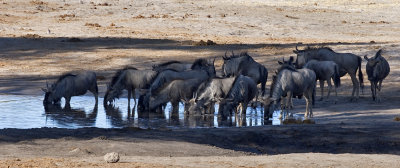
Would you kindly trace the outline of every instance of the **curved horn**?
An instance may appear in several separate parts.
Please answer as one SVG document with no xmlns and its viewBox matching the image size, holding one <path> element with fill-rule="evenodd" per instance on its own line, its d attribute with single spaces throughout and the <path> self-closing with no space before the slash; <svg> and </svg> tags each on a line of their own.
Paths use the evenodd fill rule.
<svg viewBox="0 0 400 168">
<path fill-rule="evenodd" d="M 297 43 L 295 48 L 297 52 L 298 50 L 299 52 L 298 47 L 299 43 Z"/>
<path fill-rule="evenodd" d="M 227 51 L 226 51 L 223 58 L 226 59 L 227 57 Z"/>
</svg>

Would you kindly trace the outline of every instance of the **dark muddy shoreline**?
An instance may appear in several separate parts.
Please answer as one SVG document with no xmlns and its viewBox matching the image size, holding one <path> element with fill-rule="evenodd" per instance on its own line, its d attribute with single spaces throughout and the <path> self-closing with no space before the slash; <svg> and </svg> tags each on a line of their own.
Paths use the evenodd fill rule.
<svg viewBox="0 0 400 168">
<path fill-rule="evenodd" d="M 107 141 L 133 142 L 170 141 L 186 142 L 212 146 L 241 152 L 245 155 L 271 154 L 306 153 L 310 152 L 317 153 L 327 153 L 338 154 L 342 153 L 365 154 L 400 154 L 400 131 L 398 124 L 360 125 L 348 125 L 344 124 L 340 125 L 315 125 L 294 125 L 274 126 L 231 128 L 180 129 L 175 130 L 165 129 L 148 129 L 132 128 L 112 129 L 90 128 L 71 129 L 51 128 L 17 129 L 0 129 L 0 141 L 2 144 L 13 143 L 43 139 L 56 139 L 79 140 L 101 139 Z M 175 155 L 173 150 L 170 155 Z"/>
</svg>

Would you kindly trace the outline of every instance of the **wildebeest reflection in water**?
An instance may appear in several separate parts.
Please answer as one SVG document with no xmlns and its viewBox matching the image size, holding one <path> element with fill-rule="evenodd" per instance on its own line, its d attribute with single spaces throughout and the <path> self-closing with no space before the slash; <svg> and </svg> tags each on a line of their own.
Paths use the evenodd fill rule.
<svg viewBox="0 0 400 168">
<path fill-rule="evenodd" d="M 86 126 L 94 126 L 96 121 L 98 110 L 98 108 L 97 103 L 88 115 L 85 111 L 84 109 L 76 108 L 72 108 L 69 106 L 65 106 L 64 108 L 59 104 L 48 104 L 44 106 L 46 117 L 46 123 L 48 119 L 49 118 L 55 121 L 60 125 L 67 126 L 72 126 L 76 125 L 77 127 Z"/>
</svg>

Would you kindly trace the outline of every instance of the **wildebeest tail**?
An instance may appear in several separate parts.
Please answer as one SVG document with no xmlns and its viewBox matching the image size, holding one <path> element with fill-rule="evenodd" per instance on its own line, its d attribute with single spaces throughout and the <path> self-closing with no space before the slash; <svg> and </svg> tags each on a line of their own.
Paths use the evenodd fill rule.
<svg viewBox="0 0 400 168">
<path fill-rule="evenodd" d="M 338 65 L 336 65 L 334 66 L 335 70 L 334 74 L 334 78 L 333 81 L 334 79 L 334 84 L 337 89 L 338 86 L 339 88 L 341 83 L 340 78 L 339 69 Z"/>
<path fill-rule="evenodd" d="M 314 106 L 315 105 L 315 101 L 316 89 L 316 83 L 315 83 L 313 88 L 312 95 L 312 105 Z"/>
<path fill-rule="evenodd" d="M 108 106 L 107 105 L 107 99 L 109 92 L 108 88 L 104 96 L 103 103 L 104 107 Z"/>
<path fill-rule="evenodd" d="M 362 93 L 363 93 L 364 86 L 363 81 L 363 76 L 362 72 L 361 67 L 362 58 L 361 57 L 357 57 L 358 59 L 358 63 L 359 73 L 358 73 L 360 85 Z"/>
<path fill-rule="evenodd" d="M 268 72 L 266 68 L 262 66 L 261 66 L 260 70 L 258 71 L 260 71 L 260 75 L 262 79 L 261 79 L 260 83 L 261 81 L 261 86 L 262 96 L 264 96 L 265 92 L 265 87 L 267 80 L 268 76 Z"/>
</svg>

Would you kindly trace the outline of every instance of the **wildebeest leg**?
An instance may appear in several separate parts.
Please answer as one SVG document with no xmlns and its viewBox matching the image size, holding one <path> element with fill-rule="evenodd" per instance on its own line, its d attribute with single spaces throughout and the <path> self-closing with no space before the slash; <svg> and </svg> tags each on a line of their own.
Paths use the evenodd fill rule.
<svg viewBox="0 0 400 168">
<path fill-rule="evenodd" d="M 70 107 L 70 103 L 71 97 L 64 97 L 66 102 L 65 103 L 65 107 L 71 108 Z"/>
<path fill-rule="evenodd" d="M 335 101 L 334 99 L 335 103 L 336 104 L 338 100 L 337 97 L 337 88 L 339 87 L 335 85 L 334 87 L 335 95 Z M 330 78 L 329 81 L 330 83 Z M 332 79 L 333 81 L 333 78 Z"/>
<path fill-rule="evenodd" d="M 309 91 L 308 90 L 305 97 L 306 101 L 306 111 L 304 115 L 304 118 L 307 119 L 309 117 L 313 117 L 312 110 L 312 93 Z"/>
<path fill-rule="evenodd" d="M 382 81 L 384 80 L 380 80 L 379 83 L 378 85 L 377 83 L 377 90 L 378 88 L 377 94 L 378 102 L 381 102 L 381 96 L 380 96 Z"/>
<path fill-rule="evenodd" d="M 128 107 L 130 107 L 130 102 L 132 91 L 131 89 L 128 89 Z"/>
<path fill-rule="evenodd" d="M 174 100 L 172 103 L 171 101 L 172 109 L 172 113 L 178 113 L 179 111 L 179 101 L 175 102 Z"/>
<path fill-rule="evenodd" d="M 328 99 L 329 99 L 332 88 L 332 84 L 330 78 L 327 80 L 328 88 L 327 100 Z"/>
<path fill-rule="evenodd" d="M 352 95 L 351 100 L 351 101 L 355 100 L 353 101 L 357 101 L 359 97 L 359 83 L 356 77 L 355 73 L 349 73 L 350 76 L 352 81 L 353 87 Z M 355 96 L 356 93 L 356 98 Z"/>
<path fill-rule="evenodd" d="M 371 88 L 371 92 L 373 101 L 375 101 L 375 85 L 374 81 L 370 81 Z"/>
<path fill-rule="evenodd" d="M 247 116 L 246 115 L 247 110 L 248 102 L 245 102 L 241 103 L 241 109 L 242 107 L 241 112 L 243 117 Z"/>
<path fill-rule="evenodd" d="M 136 97 L 135 88 L 132 88 L 132 95 L 134 103 L 134 107 L 133 105 L 134 109 L 136 106 Z"/>
<path fill-rule="evenodd" d="M 286 113 L 284 116 L 284 117 L 288 117 L 290 115 L 290 111 L 289 110 L 292 103 L 292 100 L 293 94 L 291 90 L 290 92 L 288 92 L 287 96 L 286 100 L 287 98 L 286 103 L 286 111 L 285 109 Z"/>
<path fill-rule="evenodd" d="M 324 91 L 323 93 L 324 87 L 324 80 L 319 79 L 321 80 L 319 80 L 320 84 L 321 94 L 321 98 L 318 100 L 321 101 L 323 100 Z M 329 94 L 328 93 L 328 95 L 329 95 Z"/>
</svg>

